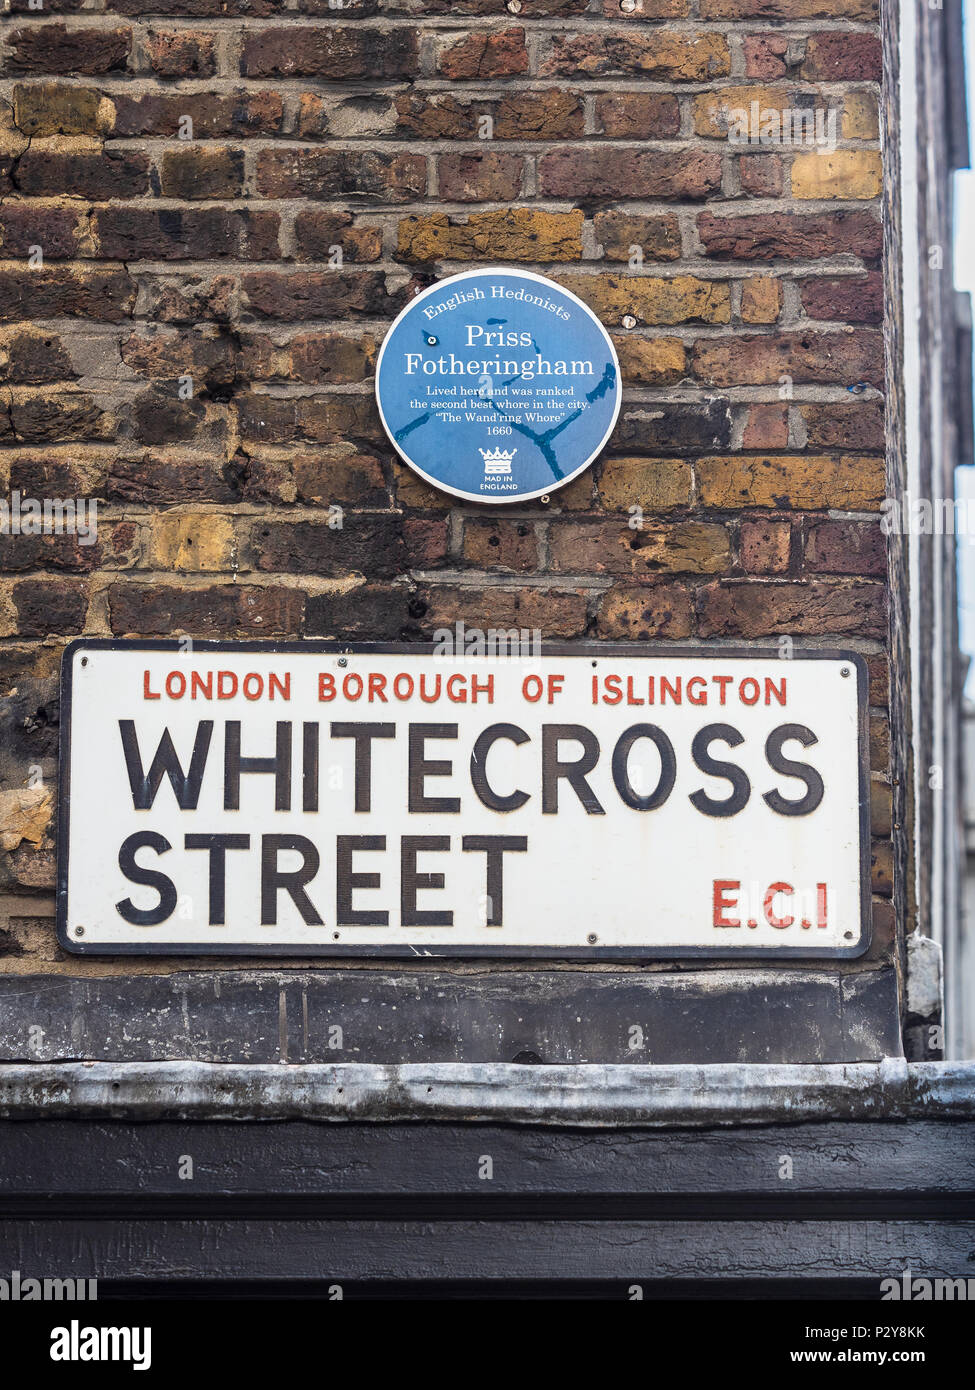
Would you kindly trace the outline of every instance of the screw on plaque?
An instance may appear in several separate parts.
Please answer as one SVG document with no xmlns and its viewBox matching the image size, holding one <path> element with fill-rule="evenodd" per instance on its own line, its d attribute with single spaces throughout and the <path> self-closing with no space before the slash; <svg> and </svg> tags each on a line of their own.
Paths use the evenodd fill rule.
<svg viewBox="0 0 975 1390">
<path fill-rule="evenodd" d="M 75 927 L 74 932 L 76 936 L 83 936 L 85 933 L 85 928 L 79 925 Z"/>
<path fill-rule="evenodd" d="M 594 945 L 598 940 L 598 936 L 594 933 L 590 933 L 587 937 L 588 944 Z"/>
<path fill-rule="evenodd" d="M 850 674 L 850 668 L 845 667 L 841 669 L 840 673 L 842 677 L 848 677 Z"/>
<path fill-rule="evenodd" d="M 345 667 L 348 665 L 348 661 L 346 657 L 339 657 L 337 663 L 339 667 Z"/>
</svg>

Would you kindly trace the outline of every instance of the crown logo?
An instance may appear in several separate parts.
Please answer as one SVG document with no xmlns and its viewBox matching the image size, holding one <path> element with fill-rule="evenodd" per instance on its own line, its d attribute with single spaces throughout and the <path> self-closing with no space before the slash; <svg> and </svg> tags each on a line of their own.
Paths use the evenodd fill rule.
<svg viewBox="0 0 975 1390">
<path fill-rule="evenodd" d="M 497 448 L 492 451 L 478 450 L 484 461 L 484 471 L 485 477 L 511 475 L 511 462 L 517 450 L 505 451 Z"/>
</svg>

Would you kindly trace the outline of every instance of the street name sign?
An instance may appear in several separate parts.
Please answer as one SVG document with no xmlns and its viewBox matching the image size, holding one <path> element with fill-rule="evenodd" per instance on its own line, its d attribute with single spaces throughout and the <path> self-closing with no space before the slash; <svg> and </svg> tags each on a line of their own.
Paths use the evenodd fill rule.
<svg viewBox="0 0 975 1390">
<path fill-rule="evenodd" d="M 854 653 L 815 651 L 783 659 L 775 652 L 605 644 L 548 645 L 522 634 L 466 631 L 461 640 L 423 646 L 78 640 L 63 661 L 58 891 L 58 939 L 70 952 L 323 956 L 514 956 L 639 959 L 690 956 L 855 956 L 870 939 L 866 664 Z"/>
</svg>

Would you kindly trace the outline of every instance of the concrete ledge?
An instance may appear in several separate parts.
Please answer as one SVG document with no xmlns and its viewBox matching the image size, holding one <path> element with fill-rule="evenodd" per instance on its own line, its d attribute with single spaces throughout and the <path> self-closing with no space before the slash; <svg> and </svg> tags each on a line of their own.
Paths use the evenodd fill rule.
<svg viewBox="0 0 975 1390">
<path fill-rule="evenodd" d="M 913 1063 L 890 1058 L 882 1062 L 839 1065 L 722 1064 L 693 1066 L 454 1064 L 224 1065 L 198 1062 L 21 1064 L 0 1066 L 0 1116 L 7 1119 L 240 1120 L 500 1122 L 518 1124 L 605 1127 L 723 1126 L 798 1123 L 828 1120 L 975 1119 L 975 1063 Z"/>
</svg>

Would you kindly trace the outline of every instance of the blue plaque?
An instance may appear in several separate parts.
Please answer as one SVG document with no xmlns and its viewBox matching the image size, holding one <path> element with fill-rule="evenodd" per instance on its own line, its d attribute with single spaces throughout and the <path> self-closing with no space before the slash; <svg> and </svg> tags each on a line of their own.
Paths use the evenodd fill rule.
<svg viewBox="0 0 975 1390">
<path fill-rule="evenodd" d="M 621 386 L 618 360 L 609 334 L 582 300 L 549 279 L 526 271 L 497 268 L 464 272 L 441 281 L 416 296 L 394 321 L 383 343 L 377 364 L 376 393 L 383 425 L 401 457 L 431 484 L 456 496 L 485 503 L 523 501 L 545 495 L 571 481 L 596 458 L 611 434 L 620 408 Z"/>
</svg>

